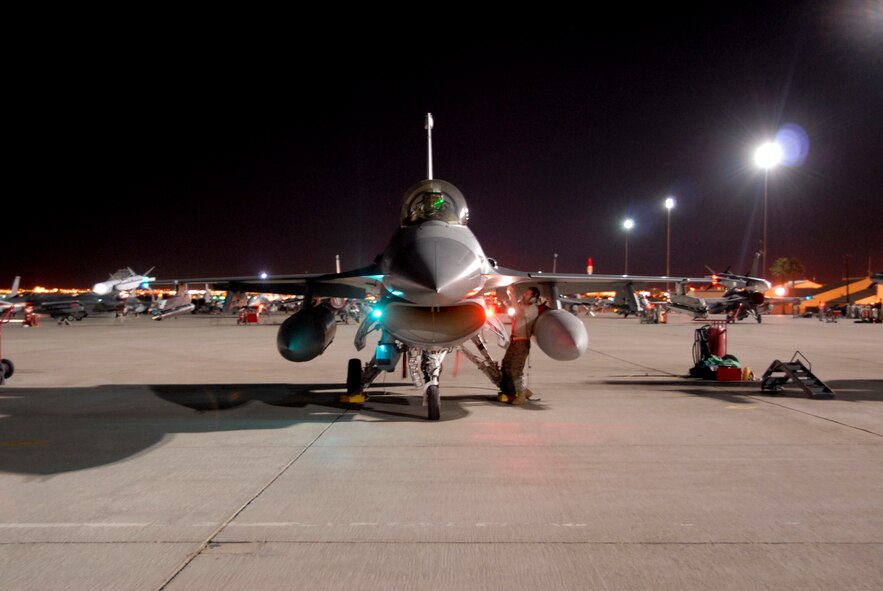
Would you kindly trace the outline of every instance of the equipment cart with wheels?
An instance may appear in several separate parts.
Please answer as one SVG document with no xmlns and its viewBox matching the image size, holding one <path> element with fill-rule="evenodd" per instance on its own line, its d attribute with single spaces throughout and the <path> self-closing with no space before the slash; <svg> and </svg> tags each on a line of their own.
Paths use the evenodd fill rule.
<svg viewBox="0 0 883 591">
<path fill-rule="evenodd" d="M 739 362 L 735 355 L 727 354 L 726 321 L 713 320 L 708 324 L 696 329 L 693 347 L 693 354 L 694 366 L 689 373 L 690 377 L 696 377 L 721 381 L 740 381 L 742 373 Z"/>
</svg>

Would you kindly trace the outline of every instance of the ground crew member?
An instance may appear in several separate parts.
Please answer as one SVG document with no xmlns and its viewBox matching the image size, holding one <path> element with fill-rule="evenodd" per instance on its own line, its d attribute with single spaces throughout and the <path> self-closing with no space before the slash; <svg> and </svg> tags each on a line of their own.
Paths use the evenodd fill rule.
<svg viewBox="0 0 883 591">
<path fill-rule="evenodd" d="M 514 290 L 510 285 L 509 292 L 509 298 L 515 311 L 512 317 L 512 331 L 509 345 L 502 361 L 502 377 L 500 386 L 501 390 L 498 400 L 516 405 L 524 404 L 532 394 L 526 387 L 526 380 L 524 376 L 524 369 L 530 350 L 530 341 L 534 325 L 541 311 L 538 305 L 540 291 L 535 287 L 529 287 L 517 301 L 514 297 Z"/>
<path fill-rule="evenodd" d="M 34 312 L 32 306 L 27 306 L 25 310 L 24 316 L 23 327 L 35 327 L 39 326 L 39 319 L 38 315 Z"/>
</svg>

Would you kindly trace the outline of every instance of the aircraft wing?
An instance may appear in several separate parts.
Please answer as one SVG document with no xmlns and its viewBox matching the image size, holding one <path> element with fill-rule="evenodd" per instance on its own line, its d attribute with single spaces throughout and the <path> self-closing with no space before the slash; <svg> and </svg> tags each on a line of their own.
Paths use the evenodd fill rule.
<svg viewBox="0 0 883 591">
<path fill-rule="evenodd" d="M 582 305 L 591 306 L 597 304 L 602 304 L 610 302 L 606 299 L 587 298 L 569 297 L 562 296 L 557 299 L 563 304 L 578 305 Z"/>
<path fill-rule="evenodd" d="M 763 303 L 774 305 L 798 303 L 804 300 L 802 298 L 794 296 L 788 297 L 780 297 L 777 296 L 773 297 L 766 297 Z"/>
<path fill-rule="evenodd" d="M 154 284 L 210 284 L 213 289 L 227 291 L 254 292 L 293 295 L 307 295 L 311 297 L 337 297 L 363 299 L 384 277 L 375 264 L 370 266 L 340 273 L 317 274 L 271 275 L 266 277 L 254 276 L 211 278 L 195 278 L 155 281 Z"/>
<path fill-rule="evenodd" d="M 575 293 L 601 291 L 615 291 L 617 287 L 629 283 L 635 288 L 641 289 L 656 285 L 671 283 L 712 283 L 712 279 L 707 277 L 659 276 L 579 274 L 569 274 L 534 272 L 526 272 L 498 267 L 495 273 L 487 275 L 486 289 L 504 288 L 514 284 L 548 285 L 557 287 L 560 293 Z"/>
<path fill-rule="evenodd" d="M 153 284 L 209 284 L 215 290 L 270 293 L 293 295 L 308 295 L 312 297 L 340 297 L 356 299 L 364 299 L 367 294 L 376 291 L 384 277 L 378 265 L 373 264 L 365 267 L 340 273 L 316 274 L 273 275 L 264 278 L 257 276 L 227 277 L 201 277 L 154 281 Z M 556 286 L 561 293 L 575 293 L 591 291 L 615 291 L 617 287 L 630 283 L 637 289 L 648 288 L 652 285 L 683 282 L 694 283 L 711 283 L 712 279 L 705 277 L 571 274 L 527 272 L 497 267 L 494 271 L 485 275 L 485 291 L 521 284 Z"/>
</svg>

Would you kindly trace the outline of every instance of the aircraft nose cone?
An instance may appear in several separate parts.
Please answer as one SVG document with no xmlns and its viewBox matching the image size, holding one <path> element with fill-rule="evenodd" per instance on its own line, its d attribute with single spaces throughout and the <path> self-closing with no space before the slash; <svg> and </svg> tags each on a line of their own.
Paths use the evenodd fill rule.
<svg viewBox="0 0 883 591">
<path fill-rule="evenodd" d="M 437 306 L 451 305 L 473 295 L 482 286 L 481 263 L 475 252 L 460 242 L 443 237 L 430 237 L 413 242 L 404 248 L 391 260 L 388 290 L 411 302 L 422 305 Z"/>
</svg>

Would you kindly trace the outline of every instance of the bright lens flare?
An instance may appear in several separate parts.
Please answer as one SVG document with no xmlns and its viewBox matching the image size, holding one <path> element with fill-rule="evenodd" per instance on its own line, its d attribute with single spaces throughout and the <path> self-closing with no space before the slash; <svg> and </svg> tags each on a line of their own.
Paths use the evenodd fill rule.
<svg viewBox="0 0 883 591">
<path fill-rule="evenodd" d="M 802 165 L 808 156 L 810 142 L 807 134 L 801 127 L 795 124 L 786 124 L 777 132 L 775 142 L 777 145 L 781 146 L 782 154 L 781 161 L 785 166 L 794 167 Z"/>
</svg>

